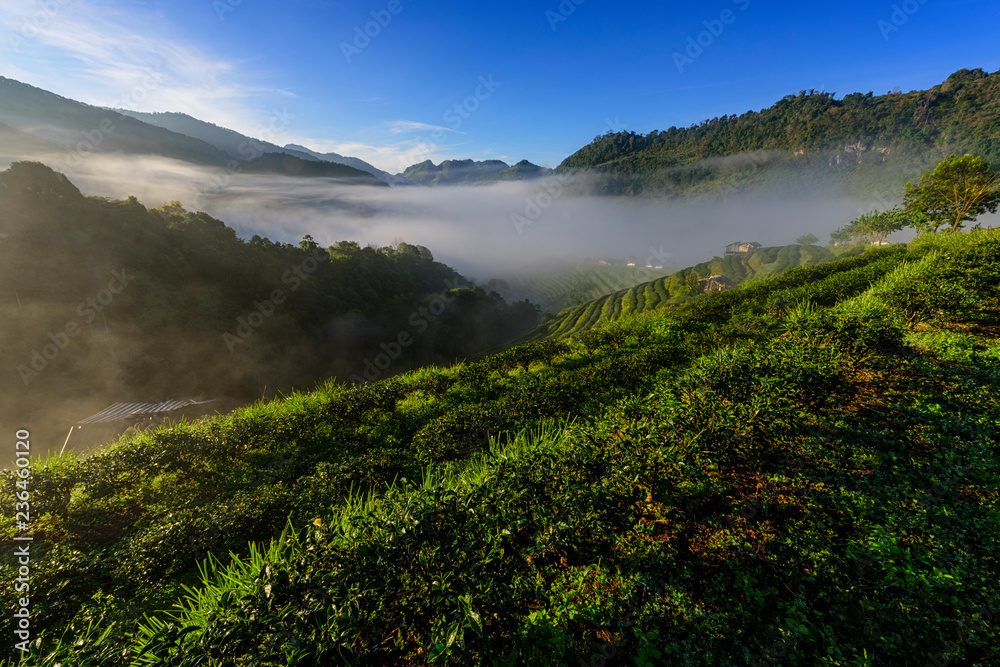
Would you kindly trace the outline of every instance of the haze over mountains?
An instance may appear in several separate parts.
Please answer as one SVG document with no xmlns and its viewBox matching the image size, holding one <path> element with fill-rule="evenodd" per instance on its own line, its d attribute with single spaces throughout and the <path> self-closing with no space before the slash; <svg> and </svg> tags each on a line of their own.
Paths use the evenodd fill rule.
<svg viewBox="0 0 1000 667">
<path fill-rule="evenodd" d="M 117 109 L 120 113 L 134 117 L 147 123 L 204 141 L 227 153 L 234 160 L 254 160 L 264 154 L 286 154 L 308 161 L 318 161 L 344 165 L 366 172 L 391 185 L 447 185 L 482 183 L 504 180 L 527 180 L 545 175 L 552 170 L 523 161 L 513 166 L 499 160 L 489 160 L 478 162 L 471 160 L 446 160 L 436 166 L 430 160 L 411 166 L 399 174 L 391 174 L 357 158 L 344 156 L 331 152 L 322 153 L 297 144 L 278 145 L 256 139 L 180 113 L 148 113 Z M 320 173 L 312 169 L 313 176 Z"/>
<path fill-rule="evenodd" d="M 0 122 L 61 148 L 67 162 L 92 152 L 101 153 L 121 152 L 126 155 L 156 155 L 200 165 L 225 165 L 229 157 L 217 148 L 203 141 L 162 128 L 156 127 L 119 113 L 80 103 L 4 77 L 0 77 Z"/>
<path fill-rule="evenodd" d="M 862 198 L 887 187 L 897 186 L 949 152 L 974 152 L 995 161 L 1000 158 L 1000 74 L 976 69 L 958 71 L 941 84 L 925 91 L 895 92 L 884 95 L 853 93 L 836 100 L 833 93 L 811 90 L 787 96 L 766 110 L 710 119 L 692 127 L 655 130 L 643 135 L 632 132 L 607 133 L 565 159 L 555 171 L 559 174 L 586 172 L 595 176 L 588 189 L 603 194 L 681 197 L 768 191 L 796 182 L 832 184 Z M 359 159 L 292 144 L 281 146 L 178 113 L 149 113 L 120 109 L 109 110 L 83 104 L 0 76 L 0 123 L 20 132 L 0 127 L 7 145 L 15 141 L 22 150 L 44 150 L 54 145 L 69 151 L 68 161 L 77 153 L 156 155 L 198 165 L 223 166 L 232 161 L 252 161 L 267 153 L 292 155 L 303 160 L 340 164 L 371 175 L 388 184 L 451 185 L 538 179 L 551 171 L 523 160 L 513 166 L 500 160 L 446 160 L 436 165 L 428 159 L 394 175 Z"/>
<path fill-rule="evenodd" d="M 375 176 L 386 183 L 392 184 L 396 181 L 393 176 L 357 158 L 345 157 L 335 153 L 317 153 L 305 147 L 292 144 L 283 146 L 244 135 L 238 132 L 196 119 L 186 114 L 173 112 L 157 113 L 138 112 L 124 109 L 115 109 L 121 113 L 131 116 L 147 123 L 202 140 L 218 148 L 235 160 L 251 160 L 265 153 L 292 155 L 305 160 L 329 162 L 348 166 Z M 275 121 L 280 124 L 283 120 L 278 116 Z"/>
<path fill-rule="evenodd" d="M 428 160 L 405 169 L 402 176 L 407 182 L 422 185 L 442 185 L 479 184 L 499 181 L 522 180 L 529 180 L 542 177 L 552 171 L 524 160 L 512 166 L 500 160 L 475 161 L 471 160 L 445 160 L 439 166 Z"/>
<path fill-rule="evenodd" d="M 182 113 L 142 113 L 89 106 L 10 79 L 0 79 L 0 164 L 35 158 L 68 175 L 84 192 L 122 198 L 133 194 L 149 207 L 176 200 L 226 221 L 247 238 L 255 234 L 293 242 L 310 233 L 322 244 L 349 238 L 384 246 L 398 237 L 427 247 L 464 274 L 484 280 L 521 271 L 527 264 L 650 255 L 649 248 L 662 248 L 673 265 L 690 265 L 718 253 L 720 244 L 743 239 L 778 246 L 808 230 L 823 237 L 863 210 L 892 206 L 902 186 L 949 152 L 976 152 L 997 163 L 1000 132 L 1000 74 L 963 69 L 930 90 L 882 95 L 852 94 L 839 99 L 822 91 L 790 95 L 765 110 L 708 120 L 696 126 L 643 133 L 607 133 L 565 159 L 553 172 L 525 161 L 512 165 L 499 160 L 426 160 L 394 176 L 363 161 L 294 144 L 283 146 L 207 123 Z M 383 183 L 434 187 L 356 187 Z"/>
</svg>

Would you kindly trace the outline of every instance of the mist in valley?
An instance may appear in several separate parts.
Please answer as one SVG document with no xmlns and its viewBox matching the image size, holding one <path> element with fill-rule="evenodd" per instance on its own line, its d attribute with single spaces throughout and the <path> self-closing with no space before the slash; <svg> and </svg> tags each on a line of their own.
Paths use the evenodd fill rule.
<svg viewBox="0 0 1000 667">
<path fill-rule="evenodd" d="M 899 203 L 888 193 L 865 200 L 849 196 L 841 184 L 822 187 L 752 190 L 746 193 L 719 191 L 685 203 L 654 198 L 633 198 L 590 195 L 592 176 L 554 176 L 536 180 L 465 186 L 379 188 L 276 175 L 253 175 L 201 167 L 158 157 L 129 157 L 97 154 L 68 160 L 66 155 L 44 155 L 33 157 L 66 174 L 85 194 L 121 199 L 133 195 L 149 208 L 177 199 L 189 210 L 203 210 L 234 228 L 241 237 L 265 236 L 274 241 L 295 243 L 309 234 L 323 247 L 344 240 L 383 246 L 402 240 L 429 248 L 436 258 L 479 282 L 549 262 L 571 262 L 586 258 L 611 260 L 667 258 L 672 266 L 687 266 L 719 254 L 727 243 L 753 240 L 765 245 L 786 245 L 802 234 L 814 233 L 825 243 L 827 235 L 865 211 Z M 893 238 L 904 241 L 905 231 Z M 0 160 L 4 168 L 12 160 Z"/>
<path fill-rule="evenodd" d="M 256 235 L 295 245 L 308 234 L 323 248 L 344 240 L 383 247 L 403 241 L 430 249 L 435 258 L 483 285 L 492 278 L 518 277 L 521 285 L 555 267 L 564 267 L 585 259 L 639 264 L 635 282 L 646 281 L 722 254 L 726 243 L 754 240 L 766 246 L 791 244 L 800 235 L 813 232 L 824 244 L 828 234 L 864 212 L 898 203 L 883 196 L 864 201 L 848 195 L 842 187 L 739 192 L 718 192 L 685 203 L 645 197 L 631 198 L 592 195 L 591 177 L 550 176 L 543 179 L 476 186 L 426 187 L 371 187 L 295 177 L 230 173 L 163 158 L 96 154 L 68 161 L 66 155 L 43 154 L 30 157 L 64 173 L 84 194 L 119 199 L 135 196 L 148 208 L 179 200 L 188 211 L 202 210 L 228 224 L 245 240 Z M 118 349 L 143 346 L 142 333 L 117 325 L 112 318 L 110 334 L 103 319 L 90 324 L 88 348 L 108 358 L 104 371 L 84 380 L 92 389 L 86 398 L 68 398 L 56 381 L 39 382 L 25 391 L 12 369 L 24 360 L 5 356 L 5 398 L 17 396 L 19 405 L 35 406 L 31 418 L 42 425 L 46 450 L 58 451 L 69 425 L 114 402 L 110 397 L 124 385 L 113 362 Z M 178 341 L 191 349 L 190 358 L 209 361 L 218 355 L 221 373 L 234 360 L 215 341 Z M 53 307 L 50 330 L 17 334 L 40 345 L 48 334 L 76 315 L 61 305 Z M 344 381 L 361 367 L 361 357 L 324 369 Z M 307 364 L 309 351 L 288 340 L 281 354 L 296 355 L 298 364 Z M 332 339 L 355 325 L 339 316 L 326 327 Z M 243 378 L 242 382 L 258 383 L 261 395 L 270 394 L 267 378 Z M 238 403 L 217 391 L 219 409 L 230 409 Z M 18 308 L 45 310 L 47 303 L 17 303 Z M 25 158 L 24 154 L 0 160 L 0 169 Z M 2 304 L 12 308 L 16 294 L 2 294 Z M 80 257 L 101 249 L 79 246 Z M 149 373 L 171 373 L 171 368 L 150 367 Z M 901 231 L 892 240 L 906 240 L 913 235 Z M 163 394 L 154 400 L 192 398 Z M 993 216 L 981 219 L 984 226 L 996 224 Z"/>
</svg>

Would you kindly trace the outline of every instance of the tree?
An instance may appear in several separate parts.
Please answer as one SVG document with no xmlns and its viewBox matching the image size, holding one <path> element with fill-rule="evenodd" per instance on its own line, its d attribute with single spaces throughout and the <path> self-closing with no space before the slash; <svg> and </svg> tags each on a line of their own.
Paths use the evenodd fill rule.
<svg viewBox="0 0 1000 667">
<path fill-rule="evenodd" d="M 857 238 L 862 242 L 875 243 L 882 243 L 888 235 L 905 227 L 910 221 L 902 209 L 895 207 L 888 211 L 872 211 L 861 216 L 848 225 L 848 232 L 852 237 Z"/>
<path fill-rule="evenodd" d="M 796 243 L 800 245 L 811 245 L 816 244 L 819 240 L 819 238 L 813 234 L 809 233 L 800 237 L 796 239 Z"/>
<path fill-rule="evenodd" d="M 992 166 L 980 157 L 968 155 L 960 157 L 952 156 L 938 164 L 933 171 L 926 172 L 917 186 L 907 183 L 904 207 L 910 225 L 922 232 L 928 230 L 935 232 L 943 225 L 950 226 L 949 233 L 953 233 L 961 228 L 965 222 L 970 222 L 986 212 L 995 213 L 1000 205 L 1000 176 Z"/>
<path fill-rule="evenodd" d="M 687 275 L 685 278 L 685 284 L 688 290 L 686 294 L 693 295 L 698 294 L 700 290 L 700 283 L 699 285 L 700 276 L 696 271 L 692 270 Z"/>
<path fill-rule="evenodd" d="M 888 235 L 903 228 L 912 222 L 910 217 L 899 206 L 887 211 L 871 211 L 860 216 L 847 225 L 830 234 L 830 242 L 844 244 L 850 243 L 859 244 L 865 243 L 878 244 L 883 242 Z"/>
<path fill-rule="evenodd" d="M 842 227 L 829 235 L 831 244 L 847 245 L 851 240 L 851 236 L 846 227 Z"/>
</svg>

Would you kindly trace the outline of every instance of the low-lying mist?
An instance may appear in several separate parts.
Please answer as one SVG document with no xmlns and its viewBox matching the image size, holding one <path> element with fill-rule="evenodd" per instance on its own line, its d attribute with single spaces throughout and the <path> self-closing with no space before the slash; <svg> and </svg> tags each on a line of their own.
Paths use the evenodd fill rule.
<svg viewBox="0 0 1000 667">
<path fill-rule="evenodd" d="M 203 210 L 227 223 L 246 239 L 258 234 L 275 241 L 296 243 L 308 233 L 323 247 L 344 239 L 383 246 L 400 239 L 430 248 L 436 257 L 471 278 L 484 280 L 550 260 L 654 258 L 656 264 L 689 265 L 722 253 L 725 245 L 735 241 L 756 241 L 765 245 L 786 245 L 802 234 L 814 233 L 824 242 L 828 234 L 865 211 L 885 204 L 885 197 L 864 202 L 844 194 L 844 188 L 834 183 L 827 188 L 789 187 L 786 192 L 769 191 L 767 195 L 717 193 L 686 204 L 651 198 L 629 198 L 586 195 L 590 185 L 584 177 L 553 176 L 534 181 L 506 182 L 477 186 L 379 188 L 283 176 L 248 175 L 204 168 L 164 158 L 91 155 L 67 166 L 65 156 L 35 158 L 66 174 L 86 194 L 123 199 L 132 194 L 149 208 L 177 199 L 189 210 Z"/>
<path fill-rule="evenodd" d="M 541 180 L 458 187 L 375 187 L 304 178 L 229 173 L 162 158 L 90 154 L 68 165 L 64 155 L 20 155 L 0 159 L 0 170 L 17 160 L 38 160 L 65 174 L 84 194 L 121 200 L 134 195 L 148 208 L 179 200 L 189 211 L 201 210 L 225 222 L 246 240 L 256 235 L 295 245 L 308 234 L 323 248 L 344 240 L 385 247 L 401 240 L 430 249 L 437 260 L 478 281 L 517 274 L 522 287 L 546 269 L 586 259 L 637 262 L 642 281 L 722 255 L 726 245 L 735 241 L 756 241 L 766 246 L 790 244 L 803 234 L 814 233 L 824 242 L 828 234 L 866 211 L 898 203 L 887 195 L 865 201 L 847 195 L 844 186 L 832 182 L 828 187 L 746 188 L 746 193 L 720 192 L 685 201 L 591 195 L 595 183 L 587 177 L 551 176 Z M 116 318 L 100 320 L 73 341 L 80 348 L 51 362 L 70 371 L 79 364 L 79 384 L 87 385 L 86 399 L 62 387 L 63 375 L 48 374 L 26 391 L 14 370 L 75 314 L 65 303 L 26 302 L 13 288 L 5 290 L 0 305 L 19 314 L 4 325 L 8 339 L 17 338 L 8 350 L 0 350 L 10 382 L 2 387 L 45 436 L 43 450 L 58 451 L 69 425 L 116 400 L 161 400 L 199 396 L 199 391 L 179 392 L 175 381 L 147 397 L 123 390 L 122 357 L 139 359 L 129 367 L 131 376 L 156 376 L 173 356 L 184 355 L 178 339 L 155 344 L 148 334 L 132 332 Z M 217 358 L 221 376 L 241 367 L 221 344 L 221 334 L 236 326 L 234 319 L 225 316 L 191 357 L 203 368 Z M 281 338 L 273 363 L 308 368 L 315 350 L 307 344 Z M 371 355 L 356 344 L 355 350 L 315 374 L 344 378 L 360 372 Z M 49 321 L 37 313 L 49 308 L 52 322 L 22 332 L 17 321 Z M 346 335 L 335 326 L 342 318 L 329 320 L 329 343 L 335 346 Z M 275 381 L 262 373 L 257 396 L 275 391 Z M 81 298 L 90 294 L 82 286 L 61 287 Z M 647 263 L 665 270 L 646 275 L 641 270 Z M 276 316 L 267 326 L 280 334 L 280 318 Z M 79 247 L 79 259 L 101 248 Z M 982 218 L 983 226 L 997 225 L 997 215 Z M 234 394 L 213 390 L 209 397 L 223 399 Z M 393 368 L 400 371 L 415 360 L 404 358 Z M 911 232 L 895 234 L 891 240 L 908 241 Z M 124 300 L 140 298 L 126 293 Z"/>
</svg>

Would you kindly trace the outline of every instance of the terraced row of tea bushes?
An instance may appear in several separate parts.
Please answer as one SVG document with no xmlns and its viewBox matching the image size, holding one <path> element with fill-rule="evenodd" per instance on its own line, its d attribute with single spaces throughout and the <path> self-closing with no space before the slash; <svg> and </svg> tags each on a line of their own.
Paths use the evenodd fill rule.
<svg viewBox="0 0 1000 667">
<path fill-rule="evenodd" d="M 784 334 L 713 353 L 687 369 L 668 370 L 646 391 L 619 397 L 596 419 L 520 432 L 477 453 L 469 464 L 395 485 L 383 494 L 355 496 L 229 565 L 209 563 L 178 611 L 142 620 L 126 648 L 137 664 L 196 665 L 450 664 L 479 665 L 619 664 L 736 665 L 763 663 L 866 666 L 941 662 L 985 667 L 1000 659 L 994 631 L 1000 549 L 999 375 L 983 364 L 961 368 L 931 355 L 903 356 L 903 320 L 877 294 L 923 282 L 936 265 L 918 260 L 898 268 L 870 292 L 829 309 L 800 309 L 783 322 Z M 635 342 L 660 342 L 675 329 L 661 317 L 647 316 L 588 334 L 553 362 L 568 363 L 576 354 L 623 349 Z M 93 631 L 75 649 L 60 645 L 46 661 L 104 651 L 109 643 Z M 979 307 L 997 312 L 1000 294 L 988 287 L 977 292 Z"/>
<path fill-rule="evenodd" d="M 522 346 L 475 363 L 426 369 L 357 389 L 331 384 L 316 392 L 124 441 L 97 457 L 34 466 L 47 514 L 37 520 L 32 553 L 33 630 L 39 634 L 26 664 L 123 665 L 525 664 L 560 665 L 616 658 L 628 664 L 739 665 L 775 658 L 788 665 L 926 664 L 934 654 L 979 667 L 1000 661 L 988 610 L 1000 579 L 999 376 L 995 366 L 1000 289 L 994 275 L 1000 234 L 977 232 L 788 272 L 675 309 L 624 318 L 571 339 Z M 902 260 L 866 291 L 827 307 L 802 303 L 767 314 L 771 297 L 894 258 Z M 13 534 L 13 477 L 3 477 L 3 528 Z M 959 301 L 934 301 L 933 280 L 963 291 Z M 979 629 L 952 646 L 956 626 L 973 621 Z M 2 571 L 12 581 L 17 565 L 8 553 Z M 907 346 L 930 340 L 927 351 Z"/>
</svg>

